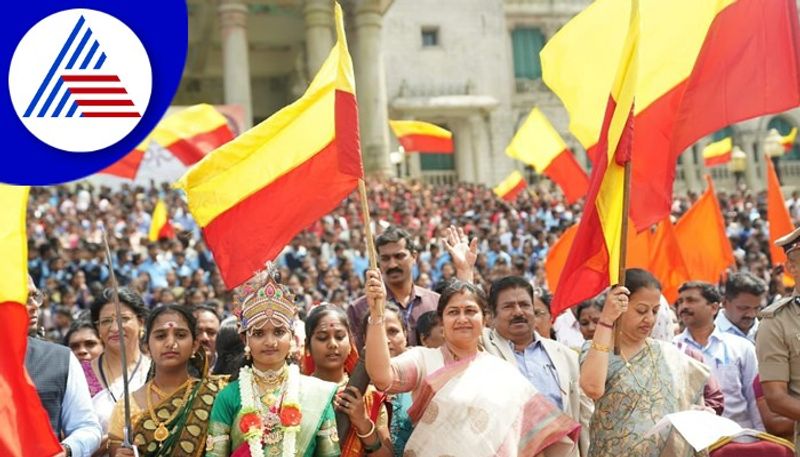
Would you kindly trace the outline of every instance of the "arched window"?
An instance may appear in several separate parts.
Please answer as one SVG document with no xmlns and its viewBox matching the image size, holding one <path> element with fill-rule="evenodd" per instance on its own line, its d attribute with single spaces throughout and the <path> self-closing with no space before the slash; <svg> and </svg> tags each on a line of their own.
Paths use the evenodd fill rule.
<svg viewBox="0 0 800 457">
<path fill-rule="evenodd" d="M 795 126 L 785 117 L 777 116 L 770 120 L 767 126 L 767 130 L 775 129 L 783 136 L 788 135 Z M 784 158 L 792 160 L 800 160 L 800 148 L 796 140 L 790 151 L 785 154 Z"/>
<path fill-rule="evenodd" d="M 544 35 L 538 28 L 530 27 L 517 27 L 512 32 L 512 43 L 514 70 L 515 78 L 520 79 L 535 80 L 541 78 L 542 74 L 541 63 L 539 54 L 545 43 L 545 39 Z"/>
<path fill-rule="evenodd" d="M 712 136 L 712 141 L 718 141 L 723 139 L 727 137 L 731 137 L 733 140 L 734 132 L 734 131 L 732 127 L 728 126 L 715 132 Z"/>
</svg>

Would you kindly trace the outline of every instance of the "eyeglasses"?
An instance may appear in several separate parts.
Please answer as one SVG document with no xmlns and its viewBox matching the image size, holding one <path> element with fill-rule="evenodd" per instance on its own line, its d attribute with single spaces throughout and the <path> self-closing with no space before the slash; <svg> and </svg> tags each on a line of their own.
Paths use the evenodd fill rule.
<svg viewBox="0 0 800 457">
<path fill-rule="evenodd" d="M 116 317 L 112 316 L 111 317 L 107 317 L 99 320 L 94 323 L 100 328 L 105 328 L 110 326 L 116 322 Z M 134 316 L 128 315 L 122 315 L 121 318 L 122 324 L 125 325 L 129 324 L 134 318 Z"/>
</svg>

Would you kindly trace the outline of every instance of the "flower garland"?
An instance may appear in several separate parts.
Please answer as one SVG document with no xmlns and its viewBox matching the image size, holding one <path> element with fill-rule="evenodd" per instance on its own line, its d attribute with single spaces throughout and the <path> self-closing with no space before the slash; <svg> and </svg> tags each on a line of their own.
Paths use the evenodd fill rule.
<svg viewBox="0 0 800 457">
<path fill-rule="evenodd" d="M 251 457 L 264 457 L 262 438 L 264 433 L 264 424 L 261 400 L 253 387 L 253 372 L 251 367 L 241 367 L 239 375 L 239 386 L 242 403 L 242 415 L 239 425 L 244 437 L 248 441 Z M 288 367 L 287 389 L 280 406 L 279 416 L 281 425 L 283 429 L 282 453 L 283 457 L 296 457 L 296 441 L 300 428 L 302 417 L 299 401 L 300 379 L 299 369 L 295 364 Z"/>
</svg>

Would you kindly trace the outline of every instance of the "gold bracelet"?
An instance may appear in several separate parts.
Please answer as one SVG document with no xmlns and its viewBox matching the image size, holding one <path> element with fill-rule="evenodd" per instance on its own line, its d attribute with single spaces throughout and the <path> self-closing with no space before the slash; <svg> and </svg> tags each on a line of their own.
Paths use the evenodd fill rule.
<svg viewBox="0 0 800 457">
<path fill-rule="evenodd" d="M 609 353 L 610 349 L 608 345 L 605 345 L 592 341 L 591 346 L 591 348 L 595 350 L 600 352 Z"/>
</svg>

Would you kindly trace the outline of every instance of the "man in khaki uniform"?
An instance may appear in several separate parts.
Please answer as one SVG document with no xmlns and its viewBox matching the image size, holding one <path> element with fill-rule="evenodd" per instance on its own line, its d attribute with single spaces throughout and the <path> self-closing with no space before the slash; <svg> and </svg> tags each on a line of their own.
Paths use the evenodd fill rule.
<svg viewBox="0 0 800 457">
<path fill-rule="evenodd" d="M 782 298 L 764 309 L 759 315 L 762 320 L 756 336 L 756 348 L 760 378 L 765 398 L 772 411 L 795 421 L 794 441 L 796 448 L 796 455 L 800 457 L 800 442 L 798 438 L 798 421 L 800 421 L 800 227 L 789 234 L 776 240 L 776 245 L 784 249 L 787 256 L 785 271 L 794 278 L 797 284 L 792 296 Z"/>
</svg>

